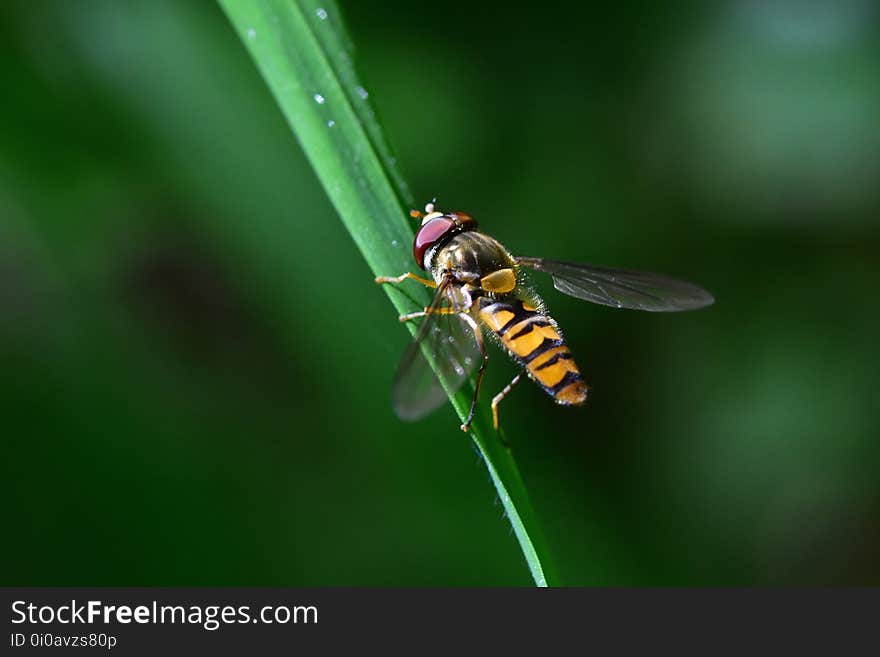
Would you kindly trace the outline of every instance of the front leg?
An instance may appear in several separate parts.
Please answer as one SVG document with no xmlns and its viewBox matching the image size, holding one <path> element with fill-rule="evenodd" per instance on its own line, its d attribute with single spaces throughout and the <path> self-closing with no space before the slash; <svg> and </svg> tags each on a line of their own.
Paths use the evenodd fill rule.
<svg viewBox="0 0 880 657">
<path fill-rule="evenodd" d="M 433 288 L 437 288 L 437 283 L 433 281 L 416 275 L 410 272 L 407 272 L 395 277 L 383 276 L 379 276 L 374 279 L 377 284 L 384 284 L 388 283 L 395 284 L 401 284 L 405 279 L 410 279 L 420 283 L 428 287 Z"/>
</svg>

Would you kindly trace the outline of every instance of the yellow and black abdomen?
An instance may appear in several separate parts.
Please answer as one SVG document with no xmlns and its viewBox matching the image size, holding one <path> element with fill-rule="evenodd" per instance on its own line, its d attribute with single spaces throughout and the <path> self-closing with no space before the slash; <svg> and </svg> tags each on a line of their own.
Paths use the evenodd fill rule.
<svg viewBox="0 0 880 657">
<path fill-rule="evenodd" d="M 578 405 L 586 402 L 588 388 L 554 320 L 527 302 L 516 298 L 502 300 L 482 298 L 479 312 L 480 319 L 497 335 L 501 343 L 514 358 L 525 367 L 530 377 L 558 403 L 566 405 Z"/>
</svg>

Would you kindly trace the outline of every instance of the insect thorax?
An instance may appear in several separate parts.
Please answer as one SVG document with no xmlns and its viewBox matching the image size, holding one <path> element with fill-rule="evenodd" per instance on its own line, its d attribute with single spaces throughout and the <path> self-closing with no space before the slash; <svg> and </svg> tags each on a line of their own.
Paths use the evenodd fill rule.
<svg viewBox="0 0 880 657">
<path fill-rule="evenodd" d="M 476 231 L 468 231 L 454 236 L 447 242 L 427 252 L 425 262 L 438 284 L 448 272 L 452 272 L 460 282 L 475 282 L 488 274 L 503 268 L 517 268 L 514 259 L 500 243 L 492 237 Z"/>
</svg>

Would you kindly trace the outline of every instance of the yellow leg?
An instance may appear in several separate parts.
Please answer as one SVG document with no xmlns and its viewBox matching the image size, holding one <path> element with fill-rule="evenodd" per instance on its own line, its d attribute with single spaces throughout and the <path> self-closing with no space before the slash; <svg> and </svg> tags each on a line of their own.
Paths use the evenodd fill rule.
<svg viewBox="0 0 880 657">
<path fill-rule="evenodd" d="M 399 321 L 403 323 L 420 317 L 423 317 L 428 314 L 426 308 L 425 310 L 399 315 Z"/>
<path fill-rule="evenodd" d="M 493 425 L 496 432 L 499 428 L 498 406 L 502 400 L 506 397 L 520 380 L 524 372 L 520 371 L 514 378 L 503 390 L 494 397 L 491 403 L 491 406 L 493 418 Z"/>
<path fill-rule="evenodd" d="M 407 272 L 396 277 L 380 276 L 375 278 L 375 282 L 378 284 L 387 284 L 385 283 L 400 284 L 405 280 L 410 279 L 420 283 L 428 287 L 433 288 L 437 288 L 437 283 L 433 281 L 416 275 L 410 272 Z"/>
<path fill-rule="evenodd" d="M 435 308 L 425 307 L 423 310 L 405 314 L 399 316 L 399 322 L 405 322 L 431 314 L 457 314 L 458 311 L 450 307 L 441 307 Z"/>
</svg>

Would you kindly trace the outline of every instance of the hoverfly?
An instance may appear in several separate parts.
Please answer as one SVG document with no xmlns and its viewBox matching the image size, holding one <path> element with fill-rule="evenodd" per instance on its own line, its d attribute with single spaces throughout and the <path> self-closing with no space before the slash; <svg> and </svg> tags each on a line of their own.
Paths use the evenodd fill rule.
<svg viewBox="0 0 880 657">
<path fill-rule="evenodd" d="M 392 403 L 397 416 L 405 420 L 418 420 L 440 406 L 447 397 L 446 390 L 457 391 L 478 368 L 476 385 L 469 413 L 461 429 L 470 430 L 488 357 L 482 330 L 484 326 L 522 369 L 491 401 L 494 428 L 498 429 L 498 405 L 525 374 L 560 405 L 575 406 L 585 403 L 589 390 L 555 320 L 548 313 L 540 296 L 527 285 L 522 268 L 550 274 L 556 289 L 568 295 L 601 305 L 654 312 L 673 312 L 696 309 L 713 304 L 713 296 L 701 287 L 665 275 L 530 257 L 512 256 L 499 241 L 477 230 L 477 222 L 467 213 L 438 211 L 433 202 L 426 205 L 424 213 L 413 209 L 411 216 L 422 221 L 413 241 L 413 256 L 419 267 L 431 274 L 433 280 L 409 272 L 396 276 L 378 276 L 375 282 L 399 284 L 408 279 L 436 289 L 432 304 L 420 311 L 399 316 L 402 322 L 424 317 L 417 334 L 400 361 L 392 387 Z"/>
</svg>

